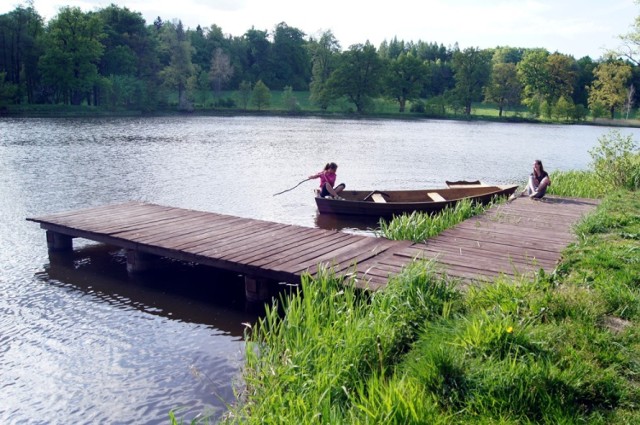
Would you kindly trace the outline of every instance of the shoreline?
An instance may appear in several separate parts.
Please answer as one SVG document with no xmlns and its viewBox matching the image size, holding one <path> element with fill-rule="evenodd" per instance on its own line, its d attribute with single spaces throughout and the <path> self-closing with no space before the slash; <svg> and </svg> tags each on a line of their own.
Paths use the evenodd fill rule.
<svg viewBox="0 0 640 425">
<path fill-rule="evenodd" d="M 564 122 L 548 121 L 523 117 L 498 117 L 482 115 L 473 115 L 469 116 L 459 115 L 431 115 L 411 113 L 370 113 L 362 114 L 338 112 L 307 111 L 293 112 L 274 110 L 259 111 L 255 110 L 229 109 L 220 110 L 214 109 L 201 109 L 192 111 L 160 110 L 149 112 L 134 110 L 123 110 L 115 111 L 83 106 L 77 107 L 64 106 L 64 110 L 44 108 L 26 111 L 7 108 L 0 109 L 0 118 L 105 118 L 140 117 L 187 116 L 238 117 L 242 116 L 308 118 L 342 119 L 355 120 L 380 119 L 406 121 L 441 120 L 475 122 L 481 121 L 498 123 L 517 124 L 522 123 L 548 125 L 584 125 L 595 126 L 640 128 L 640 120 L 612 119 L 598 118 L 594 120 Z"/>
</svg>

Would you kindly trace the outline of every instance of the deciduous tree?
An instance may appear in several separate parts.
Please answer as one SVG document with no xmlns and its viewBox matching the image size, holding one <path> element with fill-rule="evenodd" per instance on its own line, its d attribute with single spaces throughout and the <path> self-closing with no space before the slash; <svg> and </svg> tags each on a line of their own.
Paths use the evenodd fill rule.
<svg viewBox="0 0 640 425">
<path fill-rule="evenodd" d="M 633 30 L 628 33 L 619 36 L 623 44 L 621 47 L 611 52 L 610 56 L 617 57 L 623 57 L 629 60 L 636 65 L 640 65 L 640 16 L 636 16 L 633 26 Z M 636 4 L 640 4 L 640 1 L 636 0 Z"/>
<path fill-rule="evenodd" d="M 383 62 L 377 54 L 375 47 L 368 42 L 365 45 L 357 44 L 352 46 L 340 56 L 339 64 L 329 79 L 328 84 L 331 88 L 334 97 L 339 97 L 344 96 L 356 106 L 356 111 L 360 113 L 364 112 L 372 97 L 380 94 L 381 89 L 380 82 L 383 72 Z"/>
<path fill-rule="evenodd" d="M 524 49 L 520 48 L 511 47 L 505 46 L 501 46 L 494 49 L 492 59 L 493 64 L 504 63 L 508 63 L 517 64 L 523 59 Z"/>
<path fill-rule="evenodd" d="M 549 78 L 548 69 L 546 65 L 549 54 L 546 49 L 530 49 L 524 53 L 522 61 L 517 64 L 518 75 L 523 88 L 522 99 L 523 103 L 528 106 L 534 115 L 539 115 L 539 107 L 545 99 L 546 85 Z"/>
<path fill-rule="evenodd" d="M 83 99 L 89 98 L 93 87 L 98 81 L 98 63 L 104 51 L 104 47 L 99 40 L 105 36 L 102 30 L 102 22 L 95 13 L 85 13 L 76 7 L 63 7 L 55 18 L 50 21 L 47 27 L 45 38 L 45 52 L 40 61 L 40 67 L 44 82 L 52 87 L 64 103 L 80 104 Z"/>
<path fill-rule="evenodd" d="M 101 41 L 106 48 L 98 66 L 100 74 L 108 81 L 108 102 L 113 106 L 119 105 L 147 110 L 155 108 L 158 81 L 156 76 L 160 69 L 158 58 L 156 40 L 150 36 L 143 17 L 139 12 L 134 12 L 125 7 L 120 7 L 112 4 L 106 8 L 96 12 L 103 22 L 105 36 Z M 96 99 L 101 97 L 96 93 Z"/>
<path fill-rule="evenodd" d="M 17 91 L 17 85 L 6 81 L 6 72 L 0 72 L 0 107 L 3 107 L 8 104 L 15 102 L 15 98 Z"/>
<path fill-rule="evenodd" d="M 262 80 L 267 85 L 271 84 L 274 79 L 273 70 L 271 66 L 271 43 L 268 38 L 268 32 L 259 30 L 252 27 L 250 30 L 246 31 L 242 38 L 242 43 L 244 50 L 243 54 L 245 57 L 245 73 L 249 80 L 254 81 Z"/>
<path fill-rule="evenodd" d="M 284 109 L 289 112 L 294 113 L 300 111 L 300 105 L 297 99 L 294 94 L 291 86 L 286 86 L 283 91 L 282 97 L 282 101 Z"/>
<path fill-rule="evenodd" d="M 399 111 L 404 112 L 407 101 L 418 99 L 422 90 L 424 82 L 428 77 L 428 70 L 421 60 L 410 54 L 401 54 L 395 59 L 391 59 L 383 80 L 384 92 L 390 98 L 396 100 L 399 104 Z"/>
<path fill-rule="evenodd" d="M 210 81 L 213 83 L 214 91 L 218 96 L 221 91 L 222 85 L 230 79 L 233 74 L 234 69 L 233 69 L 229 55 L 223 52 L 221 48 L 216 48 L 211 59 L 211 64 L 209 74 Z"/>
<path fill-rule="evenodd" d="M 332 97 L 327 82 L 332 72 L 335 68 L 340 54 L 340 44 L 329 29 L 322 34 L 318 40 L 312 38 L 309 43 L 312 65 L 312 73 L 310 85 L 310 101 L 321 108 L 322 110 L 326 110 L 332 101 Z"/>
<path fill-rule="evenodd" d="M 251 98 L 252 90 L 251 83 L 243 80 L 240 84 L 238 90 L 237 94 L 238 100 L 244 110 L 246 110 L 248 106 L 249 102 Z"/>
<path fill-rule="evenodd" d="M 568 55 L 557 53 L 553 53 L 547 57 L 546 65 L 548 78 L 545 93 L 545 97 L 548 102 L 556 104 L 560 98 L 571 98 L 578 78 L 578 67 L 574 58 Z"/>
<path fill-rule="evenodd" d="M 588 88 L 592 83 L 594 79 L 593 71 L 597 64 L 588 55 L 576 61 L 578 72 L 574 90 L 572 97 L 575 105 L 581 104 L 585 107 L 588 103 Z"/>
<path fill-rule="evenodd" d="M 492 72 L 490 82 L 485 88 L 485 101 L 494 102 L 498 105 L 499 111 L 499 116 L 502 117 L 503 109 L 510 105 L 516 105 L 520 103 L 520 99 L 522 87 L 518 78 L 516 66 L 514 63 L 494 63 Z"/>
<path fill-rule="evenodd" d="M 308 83 L 311 73 L 310 57 L 306 46 L 305 33 L 294 27 L 288 26 L 285 22 L 281 22 L 276 27 L 273 34 L 273 43 L 271 51 L 272 60 L 271 62 L 274 76 L 273 89 L 280 89 L 287 85 L 290 86 L 295 90 L 308 90 Z"/>
<path fill-rule="evenodd" d="M 270 105 L 271 95 L 270 89 L 268 88 L 266 84 L 259 80 L 255 85 L 253 89 L 251 98 L 253 105 L 257 107 L 260 111 L 263 107 L 267 107 Z"/>
<path fill-rule="evenodd" d="M 575 106 L 571 98 L 561 97 L 556 103 L 553 109 L 553 115 L 559 120 L 570 121 L 575 115 Z"/>
<path fill-rule="evenodd" d="M 164 48 L 167 49 L 170 56 L 170 64 L 161 71 L 160 75 L 167 87 L 177 90 L 178 94 L 178 109 L 183 110 L 189 110 L 193 108 L 187 96 L 188 81 L 195 73 L 195 69 L 191 60 L 192 48 L 189 40 L 186 36 L 182 22 L 179 20 L 177 24 L 169 23 L 165 23 L 162 28 L 162 37 L 164 44 Z"/>
<path fill-rule="evenodd" d="M 38 68 L 38 60 L 43 51 L 38 41 L 44 31 L 44 25 L 43 20 L 33 7 L 33 3 L 29 2 L 27 7 L 19 6 L 11 12 L 0 16 L 0 69 L 6 73 L 6 84 L 12 85 L 13 98 L 12 102 L 20 103 L 25 95 L 29 103 L 35 102 L 35 94 L 40 81 L 40 74 Z"/>
<path fill-rule="evenodd" d="M 594 70 L 595 79 L 592 84 L 589 91 L 589 107 L 593 109 L 597 107 L 596 105 L 601 105 L 609 110 L 611 119 L 614 118 L 615 109 L 623 106 L 627 98 L 627 84 L 631 76 L 631 66 L 619 61 L 614 62 L 605 62 L 598 65 Z"/>
<path fill-rule="evenodd" d="M 482 100 L 482 92 L 483 88 L 489 81 L 491 69 L 490 54 L 477 48 L 468 48 L 463 51 L 458 51 L 454 52 L 452 65 L 455 73 L 455 79 L 456 83 L 453 94 L 457 101 L 464 106 L 464 113 L 470 116 L 472 102 Z"/>
</svg>

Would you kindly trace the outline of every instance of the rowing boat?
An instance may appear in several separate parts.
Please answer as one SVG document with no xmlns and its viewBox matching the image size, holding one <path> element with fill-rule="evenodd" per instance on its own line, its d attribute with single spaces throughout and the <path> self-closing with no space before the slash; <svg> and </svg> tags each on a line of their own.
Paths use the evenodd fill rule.
<svg viewBox="0 0 640 425">
<path fill-rule="evenodd" d="M 516 191 L 518 185 L 487 185 L 480 182 L 466 182 L 447 182 L 449 187 L 437 189 L 411 190 L 375 190 L 371 191 L 349 190 L 341 191 L 339 199 L 315 197 L 318 210 L 321 214 L 341 214 L 366 216 L 389 217 L 417 211 L 431 213 L 437 212 L 449 206 L 453 207 L 458 202 L 465 199 L 469 199 L 476 203 L 487 204 L 495 197 L 500 196 L 508 197 Z"/>
</svg>

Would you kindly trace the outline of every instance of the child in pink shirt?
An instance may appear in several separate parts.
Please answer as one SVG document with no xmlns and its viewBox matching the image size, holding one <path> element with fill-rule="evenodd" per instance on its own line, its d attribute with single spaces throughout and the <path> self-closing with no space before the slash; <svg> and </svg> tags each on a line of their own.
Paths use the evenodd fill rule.
<svg viewBox="0 0 640 425">
<path fill-rule="evenodd" d="M 333 162 L 325 164 L 323 171 L 308 177 L 311 179 L 320 178 L 319 197 L 325 197 L 330 196 L 336 199 L 342 199 L 338 194 L 343 191 L 346 185 L 343 183 L 335 187 L 337 164 Z"/>
</svg>

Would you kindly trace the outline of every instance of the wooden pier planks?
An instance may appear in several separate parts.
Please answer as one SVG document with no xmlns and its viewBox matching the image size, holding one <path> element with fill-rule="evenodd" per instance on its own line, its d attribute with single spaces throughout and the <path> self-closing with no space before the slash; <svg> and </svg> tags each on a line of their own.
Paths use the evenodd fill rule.
<svg viewBox="0 0 640 425">
<path fill-rule="evenodd" d="M 384 286 L 390 275 L 394 275 L 415 258 L 435 260 L 446 274 L 468 281 L 490 279 L 502 274 L 529 274 L 542 269 L 551 273 L 559 259 L 561 251 L 575 239 L 571 226 L 598 204 L 594 200 L 557 198 L 550 197 L 542 201 L 532 201 L 527 198 L 519 198 L 512 202 L 492 209 L 481 216 L 472 218 L 430 240 L 418 244 L 284 224 L 138 202 L 110 205 L 28 219 L 40 223 L 42 228 L 66 235 L 90 239 L 114 245 L 178 259 L 211 265 L 245 274 L 296 283 L 304 272 L 317 274 L 319 266 L 331 267 L 339 274 L 355 273 L 359 286 L 376 290 Z"/>
<path fill-rule="evenodd" d="M 422 258 L 435 260 L 448 275 L 467 281 L 492 279 L 501 274 L 510 275 L 530 275 L 542 269 L 546 272 L 552 272 L 559 260 L 563 249 L 576 239 L 571 225 L 578 222 L 583 215 L 595 209 L 598 200 L 548 197 L 541 201 L 534 201 L 524 197 L 506 204 L 495 207 L 480 216 L 474 217 L 448 230 L 422 244 L 416 244 L 396 254 L 405 258 Z"/>
</svg>

